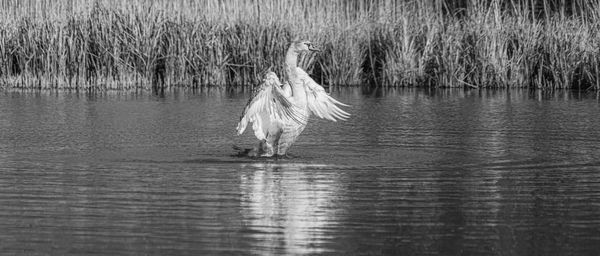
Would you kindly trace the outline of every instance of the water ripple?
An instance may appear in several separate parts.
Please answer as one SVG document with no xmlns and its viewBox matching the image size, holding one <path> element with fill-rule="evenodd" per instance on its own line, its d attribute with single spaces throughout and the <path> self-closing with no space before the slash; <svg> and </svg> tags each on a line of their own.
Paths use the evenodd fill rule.
<svg viewBox="0 0 600 256">
<path fill-rule="evenodd" d="M 349 89 L 333 96 L 352 105 L 352 117 L 348 122 L 336 123 L 313 119 L 292 149 L 293 157 L 284 159 L 259 159 L 232 157 L 231 145 L 250 146 L 256 142 L 249 136 L 235 137 L 233 128 L 246 95 L 234 95 L 226 100 L 207 93 L 159 99 L 149 96 L 119 98 L 108 95 L 92 99 L 58 94 L 36 95 L 6 93 L 0 99 L 0 203 L 0 252 L 9 255 L 299 255 L 305 254 L 357 255 L 595 255 L 599 251 L 600 211 L 600 130 L 594 128 L 600 124 L 599 105 L 591 98 L 539 101 L 524 93 L 473 94 L 462 92 L 440 94 L 408 90 L 391 92 L 384 97 L 364 97 Z"/>
</svg>

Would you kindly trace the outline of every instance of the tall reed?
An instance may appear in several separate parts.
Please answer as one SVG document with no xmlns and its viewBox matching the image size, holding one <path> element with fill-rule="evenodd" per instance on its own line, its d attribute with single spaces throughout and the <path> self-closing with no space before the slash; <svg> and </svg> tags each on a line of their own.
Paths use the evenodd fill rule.
<svg viewBox="0 0 600 256">
<path fill-rule="evenodd" d="M 529 0 L 457 1 L 417 1 L 369 0 L 349 1 L 253 0 L 158 1 L 74 0 L 57 1 L 43 0 L 0 0 L 0 86 L 30 88 L 123 89 L 179 86 L 228 86 L 256 84 L 268 68 L 281 74 L 285 48 L 294 37 L 307 38 L 320 45 L 323 51 L 318 54 L 305 55 L 301 63 L 317 81 L 329 85 L 471 87 L 512 87 L 600 89 L 600 35 L 600 3 L 590 0 L 533 1 Z"/>
</svg>

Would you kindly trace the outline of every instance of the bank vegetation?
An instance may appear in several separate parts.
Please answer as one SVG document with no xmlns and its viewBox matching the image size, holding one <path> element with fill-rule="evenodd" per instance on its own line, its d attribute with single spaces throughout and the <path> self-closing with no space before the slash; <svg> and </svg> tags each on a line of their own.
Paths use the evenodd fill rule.
<svg viewBox="0 0 600 256">
<path fill-rule="evenodd" d="M 463 87 L 471 88 L 502 87 L 600 89 L 600 3 L 591 0 L 521 1 L 448 1 L 340 0 L 318 1 L 284 0 L 209 0 L 201 1 L 179 0 L 139 0 L 123 1 L 101 0 L 0 0 L 0 86 L 17 88 L 119 89 L 215 86 L 240 86 L 257 84 L 268 68 L 281 73 L 284 53 L 291 40 L 297 37 L 311 40 L 322 48 L 323 52 L 304 56 L 300 63 L 318 81 L 327 86 L 362 85 L 381 87 L 400 86 Z"/>
</svg>

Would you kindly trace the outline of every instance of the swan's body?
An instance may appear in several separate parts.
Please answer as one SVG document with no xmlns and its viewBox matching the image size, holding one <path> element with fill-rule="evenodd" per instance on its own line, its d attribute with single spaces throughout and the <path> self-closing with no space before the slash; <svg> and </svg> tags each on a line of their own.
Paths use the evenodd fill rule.
<svg viewBox="0 0 600 256">
<path fill-rule="evenodd" d="M 276 74 L 272 72 L 267 73 L 261 85 L 254 91 L 252 96 L 245 108 L 237 128 L 238 136 L 243 133 L 248 123 L 252 123 L 252 127 L 256 136 L 260 141 L 259 148 L 249 154 L 263 156 L 286 155 L 289 148 L 306 126 L 308 119 L 311 114 L 334 121 L 338 119 L 344 120 L 349 117 L 348 113 L 340 109 L 337 105 L 348 106 L 329 96 L 321 85 L 317 84 L 304 70 L 297 66 L 297 59 L 299 54 L 304 51 L 317 51 L 309 41 L 293 42 L 286 54 L 285 69 L 287 80 L 282 84 Z"/>
</svg>

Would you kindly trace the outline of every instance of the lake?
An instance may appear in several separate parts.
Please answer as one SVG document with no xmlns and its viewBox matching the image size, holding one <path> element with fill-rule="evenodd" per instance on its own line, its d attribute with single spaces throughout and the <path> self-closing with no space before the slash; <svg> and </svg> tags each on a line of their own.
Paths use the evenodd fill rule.
<svg viewBox="0 0 600 256">
<path fill-rule="evenodd" d="M 6 255 L 407 255 L 597 255 L 600 251 L 600 100 L 595 92 L 504 90 L 449 90 L 407 89 L 368 91 L 358 88 L 333 90 L 332 96 L 352 106 L 345 109 L 353 115 L 348 121 L 332 122 L 312 117 L 309 124 L 285 159 L 256 159 L 236 157 L 232 145 L 251 148 L 256 140 L 249 128 L 243 136 L 236 136 L 235 127 L 250 93 L 223 89 L 170 91 L 158 95 L 148 92 L 0 91 L 0 253 Z"/>
</svg>

